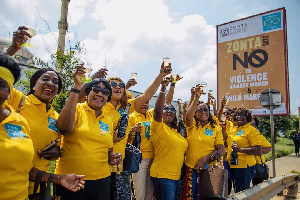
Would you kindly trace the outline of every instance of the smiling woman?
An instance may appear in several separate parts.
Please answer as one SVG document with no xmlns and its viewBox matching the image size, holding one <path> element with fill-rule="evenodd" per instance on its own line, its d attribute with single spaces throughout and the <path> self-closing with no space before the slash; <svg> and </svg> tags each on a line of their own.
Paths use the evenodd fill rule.
<svg viewBox="0 0 300 200">
<path fill-rule="evenodd" d="M 50 160 L 56 160 L 60 155 L 60 151 L 58 146 L 56 145 L 52 148 L 46 151 L 40 151 L 45 147 L 52 143 L 50 142 L 60 137 L 57 130 L 56 125 L 56 121 L 58 118 L 59 114 L 55 111 L 51 105 L 51 102 L 55 96 L 59 93 L 62 87 L 62 82 L 60 76 L 52 69 L 40 69 L 34 73 L 30 79 L 30 91 L 27 96 L 24 96 L 23 93 L 15 89 L 14 88 L 11 94 L 11 98 L 6 102 L 20 113 L 27 121 L 29 125 L 30 129 L 30 134 L 33 144 L 34 148 L 34 152 L 33 166 L 40 170 L 44 171 L 48 170 Z M 34 183 L 30 181 L 29 190 L 30 196 L 33 192 Z"/>
<path fill-rule="evenodd" d="M 20 69 L 18 64 L 13 59 L 6 55 L 0 54 L 0 134 L 0 151 L 2 154 L 0 158 L 0 182 L 1 194 L 0 199 L 27 199 L 29 179 L 32 182 L 40 171 L 33 166 L 33 161 L 35 153 L 30 134 L 30 129 L 29 125 L 24 117 L 14 111 L 14 109 L 5 102 L 8 99 L 13 95 L 13 84 L 20 78 Z M 80 180 L 85 176 L 68 175 L 64 176 L 60 175 L 51 175 L 46 173 L 42 173 L 41 182 L 47 182 L 48 177 L 51 182 L 58 184 L 61 184 L 65 187 L 73 191 L 77 191 L 83 188 L 83 181 Z M 36 118 L 33 115 L 32 118 Z"/>
<path fill-rule="evenodd" d="M 64 136 L 62 139 L 62 155 L 57 164 L 55 173 L 64 174 L 70 172 L 74 173 L 85 174 L 86 185 L 85 189 L 76 193 L 70 192 L 64 188 L 60 188 L 62 200 L 68 199 L 72 200 L 95 199 L 109 199 L 110 193 L 110 188 L 111 174 L 109 165 L 119 164 L 121 161 L 121 154 L 112 152 L 113 142 L 113 124 L 110 117 L 103 112 L 103 108 L 111 98 L 112 91 L 109 82 L 105 79 L 101 78 L 97 78 L 88 83 L 85 89 L 86 99 L 85 103 L 77 103 L 79 95 L 79 90 L 82 85 L 82 79 L 84 76 L 84 68 L 81 66 L 77 66 L 77 69 L 73 76 L 75 84 L 71 90 L 70 95 L 63 109 L 57 122 L 57 126 L 60 132 Z"/>
</svg>

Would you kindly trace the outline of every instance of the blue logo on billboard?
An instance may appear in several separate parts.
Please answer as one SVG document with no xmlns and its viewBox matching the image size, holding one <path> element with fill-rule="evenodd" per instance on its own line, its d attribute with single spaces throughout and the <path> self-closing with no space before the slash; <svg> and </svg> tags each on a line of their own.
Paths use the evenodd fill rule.
<svg viewBox="0 0 300 200">
<path fill-rule="evenodd" d="M 268 31 L 276 29 L 281 28 L 281 23 L 282 25 L 281 20 L 282 22 L 281 16 L 281 12 L 276 12 L 278 13 L 273 13 L 269 15 L 262 16 L 263 30 L 264 31 Z"/>
</svg>

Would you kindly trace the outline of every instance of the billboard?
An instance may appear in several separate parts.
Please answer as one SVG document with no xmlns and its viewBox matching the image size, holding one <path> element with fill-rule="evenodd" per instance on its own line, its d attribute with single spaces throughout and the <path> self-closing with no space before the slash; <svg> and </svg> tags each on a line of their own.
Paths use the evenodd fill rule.
<svg viewBox="0 0 300 200">
<path fill-rule="evenodd" d="M 241 107 L 245 107 L 251 110 L 253 115 L 268 115 L 270 111 L 261 106 L 259 99 L 261 92 L 267 89 L 275 89 L 279 91 L 283 97 L 283 101 L 279 108 L 274 110 L 274 114 L 281 115 L 289 115 L 289 91 L 288 76 L 287 55 L 286 32 L 286 14 L 285 7 L 275 10 L 227 23 L 223 24 L 217 26 L 217 70 L 218 100 L 222 99 L 224 96 L 230 100 L 229 105 L 230 108 Z"/>
</svg>

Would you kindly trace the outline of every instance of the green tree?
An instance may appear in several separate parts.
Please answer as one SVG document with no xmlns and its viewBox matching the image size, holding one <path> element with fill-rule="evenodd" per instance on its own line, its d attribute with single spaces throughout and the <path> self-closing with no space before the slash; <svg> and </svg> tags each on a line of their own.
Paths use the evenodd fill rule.
<svg viewBox="0 0 300 200">
<path fill-rule="evenodd" d="M 86 54 L 87 52 L 85 48 L 80 46 L 80 42 L 76 42 L 75 48 L 67 50 L 63 51 L 65 52 L 58 51 L 54 54 L 51 55 L 52 60 L 53 62 L 51 63 L 56 63 L 56 60 L 60 66 L 61 66 L 62 70 L 59 74 L 60 74 L 63 83 L 61 92 L 53 99 L 52 105 L 55 110 L 59 113 L 65 104 L 66 100 L 69 95 L 69 91 L 71 87 L 72 87 L 74 83 L 72 75 L 76 67 L 79 62 L 79 56 L 82 54 Z M 30 91 L 29 87 L 30 81 L 29 83 L 30 78 L 34 72 L 34 70 L 24 70 L 26 78 L 25 79 L 21 79 L 17 84 L 17 86 L 21 86 L 26 95 Z M 33 64 L 39 68 L 51 68 L 55 69 L 55 66 L 52 67 L 38 58 L 34 57 L 33 60 Z"/>
<path fill-rule="evenodd" d="M 279 137 L 281 132 L 284 136 L 288 136 L 289 132 L 294 129 L 293 118 L 290 116 L 274 116 L 274 124 L 275 142 L 278 136 Z M 259 117 L 259 124 L 258 128 L 263 135 L 268 138 L 271 138 L 271 131 L 270 122 L 270 118 L 269 116 L 265 116 L 263 117 Z"/>
</svg>

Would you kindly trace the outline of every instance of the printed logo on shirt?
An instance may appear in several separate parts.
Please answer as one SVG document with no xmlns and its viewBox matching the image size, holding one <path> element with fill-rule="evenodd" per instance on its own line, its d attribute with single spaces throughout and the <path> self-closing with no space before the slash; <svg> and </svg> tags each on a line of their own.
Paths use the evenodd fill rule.
<svg viewBox="0 0 300 200">
<path fill-rule="evenodd" d="M 119 108 L 118 111 L 120 116 L 122 116 L 123 112 L 124 114 L 125 109 L 123 108 Z"/>
<path fill-rule="evenodd" d="M 147 122 L 142 122 L 144 127 L 145 127 L 145 138 L 148 138 L 149 140 L 150 136 L 150 127 L 151 121 Z"/>
<path fill-rule="evenodd" d="M 211 130 L 207 128 L 206 127 L 205 132 L 204 134 L 209 136 L 213 136 L 213 130 Z"/>
<path fill-rule="evenodd" d="M 58 130 L 56 126 L 56 120 L 50 117 L 48 117 L 48 128 L 51 130 L 58 132 Z"/>
<path fill-rule="evenodd" d="M 23 128 L 21 126 L 7 123 L 5 125 L 5 130 L 9 137 L 13 138 L 18 137 L 26 137 L 26 136 L 22 131 L 21 129 Z"/>
<path fill-rule="evenodd" d="M 238 131 L 239 132 L 235 135 L 237 136 L 241 136 L 244 132 L 245 131 L 242 130 Z"/>
<path fill-rule="evenodd" d="M 103 131 L 109 132 L 109 125 L 104 123 L 103 122 L 99 120 L 100 130 L 101 128 L 101 134 L 104 135 L 106 135 L 102 133 L 105 133 Z"/>
</svg>

